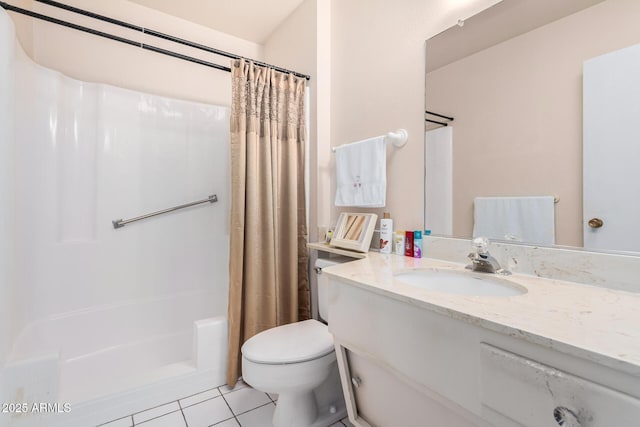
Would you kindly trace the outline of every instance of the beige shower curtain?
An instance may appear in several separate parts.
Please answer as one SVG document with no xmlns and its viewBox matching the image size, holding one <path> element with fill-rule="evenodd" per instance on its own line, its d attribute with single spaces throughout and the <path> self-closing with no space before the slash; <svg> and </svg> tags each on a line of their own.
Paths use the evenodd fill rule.
<svg viewBox="0 0 640 427">
<path fill-rule="evenodd" d="M 232 192 L 231 202 L 229 318 L 229 342 L 227 384 L 234 386 L 240 374 L 240 349 L 243 343 L 254 335 L 268 328 L 310 318 L 310 310 L 304 179 L 305 145 L 306 140 L 304 102 L 305 80 L 242 60 L 235 60 L 232 65 L 231 152 Z"/>
</svg>

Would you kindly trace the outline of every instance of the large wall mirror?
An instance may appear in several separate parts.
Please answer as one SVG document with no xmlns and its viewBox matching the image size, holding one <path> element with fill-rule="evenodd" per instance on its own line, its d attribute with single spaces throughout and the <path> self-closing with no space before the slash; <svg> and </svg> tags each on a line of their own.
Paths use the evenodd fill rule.
<svg viewBox="0 0 640 427">
<path fill-rule="evenodd" d="M 434 234 L 466 238 L 481 234 L 495 239 L 537 244 L 582 247 L 590 250 L 619 251 L 640 254 L 640 24 L 640 0 L 504 0 L 427 41 L 426 100 L 426 147 L 425 224 Z"/>
</svg>

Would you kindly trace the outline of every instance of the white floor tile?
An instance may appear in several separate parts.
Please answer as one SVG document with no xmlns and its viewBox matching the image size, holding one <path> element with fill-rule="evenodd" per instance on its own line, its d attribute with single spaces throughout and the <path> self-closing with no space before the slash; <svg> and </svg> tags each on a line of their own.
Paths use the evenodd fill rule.
<svg viewBox="0 0 640 427">
<path fill-rule="evenodd" d="M 181 412 L 177 411 L 172 413 L 155 418 L 140 424 L 136 423 L 136 426 L 149 427 L 187 427 L 183 416 Z"/>
<path fill-rule="evenodd" d="M 234 387 L 235 388 L 231 388 L 227 385 L 221 386 L 219 388 L 220 392 L 224 394 L 244 388 L 249 386 L 241 379 L 240 378 Z"/>
<path fill-rule="evenodd" d="M 214 425 L 213 427 L 240 427 L 240 424 L 234 419 L 236 418 L 231 418 L 233 419 L 230 419 Z"/>
<path fill-rule="evenodd" d="M 141 423 L 147 420 L 161 416 L 175 411 L 179 411 L 180 408 L 177 402 L 172 402 L 167 404 L 138 413 L 133 415 L 134 423 L 136 424 Z"/>
<path fill-rule="evenodd" d="M 275 403 L 278 399 L 278 394 L 272 393 L 268 393 L 269 396 Z"/>
<path fill-rule="evenodd" d="M 272 427 L 272 420 L 275 407 L 274 403 L 271 403 L 258 408 L 240 415 L 237 417 L 242 427 Z"/>
<path fill-rule="evenodd" d="M 210 390 L 191 396 L 179 400 L 181 407 L 184 408 L 203 401 L 220 396 L 220 391 L 216 388 L 211 390 Z"/>
<path fill-rule="evenodd" d="M 131 416 L 130 416 L 116 420 L 110 422 L 105 424 L 102 424 L 98 427 L 129 427 L 133 426 L 133 421 Z"/>
<path fill-rule="evenodd" d="M 233 417 L 233 415 L 229 409 L 225 400 L 221 397 L 217 397 L 188 407 L 183 410 L 186 419 L 189 427 L 207 427 Z"/>
<path fill-rule="evenodd" d="M 225 394 L 224 397 L 233 413 L 237 415 L 251 410 L 267 403 L 271 403 L 271 400 L 266 393 L 248 387 Z"/>
</svg>

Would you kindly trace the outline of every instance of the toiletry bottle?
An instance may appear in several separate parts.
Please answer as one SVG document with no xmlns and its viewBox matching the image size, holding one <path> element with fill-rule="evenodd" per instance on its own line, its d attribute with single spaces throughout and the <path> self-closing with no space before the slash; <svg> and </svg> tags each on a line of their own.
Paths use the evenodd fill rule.
<svg viewBox="0 0 640 427">
<path fill-rule="evenodd" d="M 397 255 L 404 255 L 405 253 L 405 231 L 399 230 L 397 230 L 394 234 L 394 253 Z"/>
<path fill-rule="evenodd" d="M 329 227 L 326 231 L 325 235 L 325 239 L 326 243 L 330 243 L 333 237 L 333 227 Z"/>
<path fill-rule="evenodd" d="M 431 235 L 431 230 L 429 229 L 425 229 L 423 234 L 421 244 L 422 242 L 421 250 L 422 254 L 422 258 L 423 257 L 427 256 L 425 255 L 428 248 L 425 248 L 425 244 L 428 243 L 428 238 L 426 243 L 425 241 L 425 238 Z"/>
<path fill-rule="evenodd" d="M 388 212 L 385 212 L 382 219 L 380 221 L 380 253 L 388 254 L 392 252 L 393 238 L 393 222 Z"/>
<path fill-rule="evenodd" d="M 405 236 L 405 256 L 408 256 L 413 257 L 414 253 L 413 244 L 414 246 L 414 232 L 412 231 L 406 231 Z"/>
<path fill-rule="evenodd" d="M 422 256 L 422 231 L 418 230 L 414 231 L 413 253 L 413 257 L 416 258 L 421 258 Z"/>
</svg>

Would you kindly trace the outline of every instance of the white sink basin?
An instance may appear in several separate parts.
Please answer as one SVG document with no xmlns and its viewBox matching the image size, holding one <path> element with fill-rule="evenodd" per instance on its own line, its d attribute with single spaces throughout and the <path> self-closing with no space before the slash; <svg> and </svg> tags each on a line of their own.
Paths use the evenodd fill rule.
<svg viewBox="0 0 640 427">
<path fill-rule="evenodd" d="M 502 277 L 486 273 L 475 273 L 470 271 L 438 268 L 430 268 L 426 269 L 412 270 L 394 275 L 396 280 L 405 284 L 425 289 L 451 294 L 473 296 L 500 297 L 505 297 L 521 295 L 527 292 L 526 288 Z"/>
</svg>

